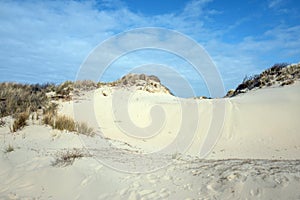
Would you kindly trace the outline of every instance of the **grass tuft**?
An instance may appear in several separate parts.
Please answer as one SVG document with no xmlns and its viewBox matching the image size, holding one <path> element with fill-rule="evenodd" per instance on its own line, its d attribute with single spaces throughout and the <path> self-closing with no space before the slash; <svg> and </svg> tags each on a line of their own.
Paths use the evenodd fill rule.
<svg viewBox="0 0 300 200">
<path fill-rule="evenodd" d="M 9 144 L 7 148 L 5 149 L 5 153 L 9 153 L 13 151 L 14 151 L 14 147 L 13 146 Z"/>
<path fill-rule="evenodd" d="M 76 124 L 72 118 L 64 115 L 60 116 L 57 116 L 55 119 L 54 126 L 53 128 L 60 130 L 67 130 L 71 132 L 74 131 L 76 131 Z"/>
<path fill-rule="evenodd" d="M 6 126 L 5 125 L 6 123 L 4 119 L 2 118 L 0 118 L 0 127 Z"/>
<path fill-rule="evenodd" d="M 69 150 L 65 152 L 56 154 L 58 155 L 55 161 L 55 162 L 51 165 L 61 167 L 65 167 L 74 163 L 75 159 L 79 159 L 79 158 L 91 156 L 89 154 L 84 152 L 80 149 L 74 148 L 73 150 Z"/>
<path fill-rule="evenodd" d="M 92 130 L 94 129 L 90 127 L 86 124 L 88 123 L 82 122 L 78 122 L 76 123 L 77 131 L 79 134 L 83 134 L 89 136 L 94 136 L 95 134 L 94 130 Z"/>
<path fill-rule="evenodd" d="M 23 112 L 21 113 L 16 115 L 16 117 L 12 127 L 12 132 L 15 132 L 21 129 L 28 124 L 25 122 L 28 120 L 29 116 L 29 112 Z"/>
</svg>

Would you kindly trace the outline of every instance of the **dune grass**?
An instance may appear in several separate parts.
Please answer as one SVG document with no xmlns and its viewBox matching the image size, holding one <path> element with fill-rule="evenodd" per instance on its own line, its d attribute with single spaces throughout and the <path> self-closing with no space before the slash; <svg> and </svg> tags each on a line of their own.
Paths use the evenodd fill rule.
<svg viewBox="0 0 300 200">
<path fill-rule="evenodd" d="M 94 130 L 90 127 L 84 122 L 77 122 L 72 118 L 68 116 L 62 115 L 57 115 L 57 116 L 49 114 L 45 114 L 43 118 L 43 123 L 49 125 L 54 129 L 62 130 L 66 130 L 70 132 L 76 132 L 79 134 L 81 134 L 89 136 L 94 136 L 95 134 Z"/>
<path fill-rule="evenodd" d="M 3 118 L 0 118 L 0 127 L 6 126 L 5 125 L 6 123 Z"/>
<path fill-rule="evenodd" d="M 17 113 L 21 113 L 28 109 L 29 112 L 33 112 L 45 106 L 48 102 L 49 101 L 44 91 L 48 86 L 49 85 L 31 85 L 12 83 L 0 83 L 0 117 L 2 117 L 15 114 Z"/>
<path fill-rule="evenodd" d="M 76 131 L 80 134 L 81 134 L 89 136 L 94 136 L 95 134 L 94 130 L 92 129 L 94 128 L 89 127 L 87 123 L 83 122 L 77 122 L 76 125 Z"/>
<path fill-rule="evenodd" d="M 84 157 L 89 157 L 90 155 L 82 150 L 83 149 L 73 148 L 75 149 L 64 151 L 66 152 L 61 152 L 57 154 L 56 160 L 51 164 L 54 166 L 61 167 L 65 167 L 69 165 L 72 165 L 75 160 Z"/>
<path fill-rule="evenodd" d="M 68 116 L 62 115 L 58 115 L 57 112 L 58 104 L 52 103 L 50 105 L 43 110 L 43 117 L 42 121 L 44 125 L 49 125 L 54 129 L 62 130 L 66 130 L 71 132 L 75 132 L 89 136 L 94 136 L 94 132 L 92 128 L 87 125 L 87 123 L 83 122 L 77 122 L 72 118 Z"/>
<path fill-rule="evenodd" d="M 2 118 L 6 116 L 12 115 L 14 119 L 13 123 L 10 127 L 11 132 L 15 132 L 27 125 L 27 120 L 29 119 L 30 113 L 36 113 L 36 119 L 39 119 L 38 110 L 42 109 L 43 111 L 42 123 L 50 126 L 55 129 L 62 130 L 67 130 L 72 132 L 76 132 L 90 136 L 94 134 L 92 129 L 86 123 L 80 122 L 75 122 L 72 118 L 62 115 L 57 115 L 58 104 L 51 102 L 53 98 L 47 96 L 47 92 L 54 92 L 54 99 L 58 96 L 64 100 L 71 100 L 71 95 L 75 88 L 78 91 L 86 91 L 98 88 L 98 86 L 96 82 L 85 80 L 73 82 L 67 81 L 57 85 L 49 83 L 43 84 L 24 84 L 4 82 L 5 83 L 0 83 L 0 126 L 4 126 L 5 122 Z M 34 120 L 34 115 L 32 115 L 32 120 Z"/>
<path fill-rule="evenodd" d="M 12 127 L 11 131 L 14 132 L 15 132 L 21 129 L 25 126 L 27 125 L 27 121 L 29 117 L 29 112 L 27 111 L 16 115 L 14 122 L 12 126 Z"/>
<path fill-rule="evenodd" d="M 5 148 L 4 153 L 9 153 L 14 151 L 16 149 L 10 144 Z"/>
<path fill-rule="evenodd" d="M 74 120 L 73 119 L 69 117 L 64 115 L 60 115 L 55 118 L 54 129 L 62 130 L 66 130 L 71 132 L 76 131 L 76 124 Z"/>
</svg>

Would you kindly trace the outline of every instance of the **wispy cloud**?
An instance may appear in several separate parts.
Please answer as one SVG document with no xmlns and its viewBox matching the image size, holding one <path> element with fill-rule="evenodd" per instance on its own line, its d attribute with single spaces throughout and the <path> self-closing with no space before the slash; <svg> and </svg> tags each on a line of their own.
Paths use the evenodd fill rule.
<svg viewBox="0 0 300 200">
<path fill-rule="evenodd" d="M 206 10 L 205 12 L 204 9 L 204 8 L 207 4 L 208 3 L 212 1 L 213 0 L 196 0 L 188 2 L 186 6 L 183 11 L 182 15 L 186 17 L 199 17 L 199 16 L 207 14 Z"/>
<path fill-rule="evenodd" d="M 266 27 L 261 34 L 239 36 L 237 32 L 243 29 L 240 27 L 253 25 L 255 19 L 248 15 L 237 19 L 233 23 L 223 24 L 214 20 L 215 15 L 221 17 L 224 11 L 209 7 L 213 0 L 200 0 L 188 1 L 183 10 L 159 15 L 145 16 L 141 13 L 134 13 L 124 1 L 116 1 L 104 0 L 101 1 L 0 1 L 0 60 L 1 64 L 0 73 L 0 81 L 44 82 L 51 81 L 58 82 L 68 79 L 74 79 L 78 69 L 91 50 L 106 39 L 113 35 L 133 28 L 146 27 L 163 27 L 179 31 L 197 41 L 204 46 L 216 64 L 223 77 L 226 89 L 234 88 L 245 75 L 260 72 L 264 67 L 269 66 L 277 62 L 299 62 L 300 48 L 300 42 L 299 38 L 300 30 L 299 24 L 289 24 L 285 21 L 279 22 L 275 25 Z M 270 9 L 280 8 L 285 2 L 278 0 L 266 1 Z M 235 36 L 235 43 L 223 38 L 224 34 Z M 139 61 L 153 61 L 145 54 L 139 57 Z M 191 71 L 178 70 L 185 75 L 192 77 Z M 124 65 L 137 61 L 133 59 L 124 61 Z M 158 62 L 164 63 L 167 58 L 159 58 Z M 196 82 L 194 87 L 198 87 Z"/>
<path fill-rule="evenodd" d="M 274 8 L 277 7 L 284 2 L 282 1 L 284 0 L 270 0 L 268 4 L 269 9 L 270 8 Z"/>
</svg>

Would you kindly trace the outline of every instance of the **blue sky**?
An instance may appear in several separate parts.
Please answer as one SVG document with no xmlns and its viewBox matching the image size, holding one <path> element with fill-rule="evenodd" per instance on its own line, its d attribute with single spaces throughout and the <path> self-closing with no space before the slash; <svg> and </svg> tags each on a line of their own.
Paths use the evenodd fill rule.
<svg viewBox="0 0 300 200">
<path fill-rule="evenodd" d="M 236 87 L 246 75 L 256 74 L 276 63 L 282 62 L 295 63 L 300 62 L 300 1 L 294 0 L 251 0 L 247 1 L 197 0 L 186 1 L 180 0 L 127 0 L 103 1 L 0 1 L 0 81 L 13 81 L 31 83 L 53 82 L 57 83 L 67 80 L 74 80 L 81 65 L 95 47 L 116 34 L 136 28 L 149 27 L 160 27 L 178 31 L 182 33 L 199 43 L 207 51 L 220 73 L 226 90 Z M 133 70 L 138 66 L 150 64 L 150 63 L 168 65 L 181 74 L 193 87 L 196 95 L 209 95 L 204 82 L 181 58 L 162 52 L 149 50 L 129 54 L 114 62 L 101 79 L 103 81 L 112 81 Z M 168 76 L 158 70 L 148 70 L 157 75 L 171 88 L 178 87 L 179 91 L 175 93 L 180 96 L 188 96 L 180 88 L 178 81 L 172 81 L 172 76 Z"/>
</svg>

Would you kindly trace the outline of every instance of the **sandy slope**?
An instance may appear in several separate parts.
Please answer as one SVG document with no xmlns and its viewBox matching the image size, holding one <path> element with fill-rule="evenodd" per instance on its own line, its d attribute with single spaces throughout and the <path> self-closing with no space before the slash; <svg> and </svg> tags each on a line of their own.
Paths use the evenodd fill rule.
<svg viewBox="0 0 300 200">
<path fill-rule="evenodd" d="M 207 100 L 178 99 L 168 95 L 139 92 L 129 96 L 129 103 L 126 99 L 127 91 L 122 91 L 112 107 L 112 95 L 103 96 L 103 90 L 111 94 L 115 92 L 109 88 L 100 89 L 95 92 L 87 94 L 71 102 L 62 103 L 60 112 L 73 116 L 80 121 L 86 121 L 97 130 L 98 135 L 94 138 L 53 130 L 36 121 L 15 134 L 10 133 L 7 126 L 0 128 L 0 170 L 0 199 L 161 199 L 300 199 L 300 126 L 298 122 L 300 110 L 300 83 L 285 87 L 264 89 L 255 91 L 229 99 Z M 206 159 L 200 159 L 200 151 L 206 148 L 204 141 L 208 133 L 220 138 Z M 59 159 L 67 152 L 80 152 L 84 157 L 75 159 L 73 163 L 63 162 Z M 196 104 L 199 119 L 195 125 L 192 119 L 185 121 L 182 130 L 184 135 L 180 132 L 182 117 L 193 116 Z M 215 125 L 210 125 L 214 118 L 223 117 L 220 135 L 213 132 Z M 124 111 L 124 107 L 118 107 L 127 101 L 129 120 L 121 114 L 114 116 L 113 113 Z M 150 110 L 155 104 L 162 107 L 166 118 L 162 118 L 161 109 L 153 110 L 151 119 Z M 12 145 L 15 151 L 5 152 L 8 145 Z M 148 135 L 146 130 L 154 131 L 155 135 Z M 218 109 L 224 105 L 225 115 Z M 132 123 L 137 126 L 133 129 L 127 125 Z M 132 129 L 131 135 L 123 134 Z M 148 170 L 156 170 L 148 173 L 141 173 Z M 163 127 L 150 126 L 155 123 Z M 192 143 L 189 149 L 184 145 Z M 128 173 L 124 171 L 132 171 L 136 173 Z M 186 153 L 181 157 L 179 153 Z M 172 148 L 168 149 L 170 143 Z"/>
<path fill-rule="evenodd" d="M 109 138 L 123 141 L 137 147 L 141 148 L 147 152 L 157 152 L 165 148 L 173 141 L 179 142 L 168 153 L 186 152 L 190 155 L 197 156 L 204 156 L 200 152 L 204 147 L 203 141 L 210 135 L 215 135 L 218 139 L 211 144 L 217 144 L 207 157 L 220 159 L 233 158 L 274 159 L 299 159 L 300 155 L 300 126 L 298 122 L 300 115 L 300 83 L 292 85 L 276 88 L 267 88 L 254 91 L 231 98 L 204 100 L 182 99 L 163 94 L 150 94 L 145 92 L 139 91 L 132 95 L 129 91 L 121 91 L 120 99 L 117 93 L 116 105 L 112 105 L 114 94 L 112 90 L 110 96 L 103 96 L 101 88 L 88 96 L 87 100 L 63 103 L 61 112 L 73 116 L 79 121 L 87 121 L 96 128 L 99 127 L 104 136 Z M 181 137 L 180 133 L 191 140 L 185 144 L 192 144 L 188 149 L 181 146 L 182 141 L 177 141 L 176 137 Z M 151 108 L 157 105 L 163 109 L 163 113 L 158 111 L 151 119 Z M 143 131 L 154 132 L 152 137 L 144 138 Z M 158 123 L 156 130 L 146 127 L 152 124 Z M 183 118 L 187 119 L 188 126 L 182 128 Z M 192 116 L 196 114 L 196 121 L 192 123 Z M 156 118 L 161 118 L 162 123 L 155 121 Z M 118 110 L 128 114 L 121 117 L 122 113 L 118 112 Z M 187 110 L 188 115 L 183 115 L 183 110 Z M 131 130 L 127 126 L 137 126 Z M 197 111 L 193 112 L 194 109 L 198 109 Z M 192 124 L 196 123 L 197 127 Z M 125 96 L 128 95 L 128 100 Z M 75 115 L 73 111 L 75 108 Z"/>
<path fill-rule="evenodd" d="M 277 159 L 300 159 L 300 126 L 299 122 L 300 112 L 300 84 L 299 83 L 289 86 L 277 88 L 268 88 L 255 91 L 229 99 L 225 99 L 226 103 L 226 115 L 223 129 L 221 137 L 209 158 L 225 158 L 229 157 L 242 158 Z"/>
</svg>

